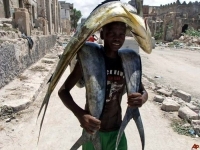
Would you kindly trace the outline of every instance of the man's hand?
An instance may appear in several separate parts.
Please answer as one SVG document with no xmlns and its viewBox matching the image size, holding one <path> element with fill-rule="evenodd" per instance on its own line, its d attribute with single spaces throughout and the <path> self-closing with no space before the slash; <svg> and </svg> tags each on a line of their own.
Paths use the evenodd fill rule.
<svg viewBox="0 0 200 150">
<path fill-rule="evenodd" d="M 143 98 L 141 93 L 133 93 L 129 95 L 128 96 L 128 100 L 127 105 L 128 103 L 129 107 L 135 108 L 136 107 L 141 107 L 142 106 L 144 102 L 143 103 Z"/>
<path fill-rule="evenodd" d="M 81 127 L 85 129 L 87 133 L 88 132 L 90 134 L 94 134 L 95 132 L 96 131 L 100 129 L 100 127 L 101 121 L 97 119 L 89 114 L 86 114 L 82 115 L 80 118 L 79 116 L 79 121 L 81 125 Z"/>
</svg>

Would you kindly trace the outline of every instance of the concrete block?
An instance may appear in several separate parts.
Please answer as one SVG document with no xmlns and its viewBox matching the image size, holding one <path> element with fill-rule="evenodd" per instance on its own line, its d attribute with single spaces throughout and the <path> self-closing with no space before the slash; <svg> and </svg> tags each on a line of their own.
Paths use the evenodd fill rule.
<svg viewBox="0 0 200 150">
<path fill-rule="evenodd" d="M 190 102 L 191 100 L 191 94 L 185 92 L 180 90 L 175 90 L 174 92 L 173 90 L 173 95 L 176 96 L 180 98 L 186 102 Z"/>
<path fill-rule="evenodd" d="M 190 103 L 186 103 L 186 106 L 190 108 L 192 110 L 197 113 L 200 111 L 200 108 Z"/>
<path fill-rule="evenodd" d="M 160 89 L 156 91 L 158 92 L 158 93 L 166 96 L 169 97 L 172 95 L 172 92 L 167 91 L 164 89 Z"/>
<path fill-rule="evenodd" d="M 160 96 L 161 95 L 156 95 L 153 100 L 157 102 L 162 103 L 164 101 L 164 97 Z"/>
<path fill-rule="evenodd" d="M 167 111 L 178 111 L 180 107 L 180 105 L 175 101 L 169 98 L 166 98 L 163 102 L 161 108 L 162 110 Z"/>
<path fill-rule="evenodd" d="M 196 113 L 186 106 L 182 107 L 178 110 L 178 116 L 183 119 L 185 119 L 189 121 L 193 120 L 197 120 L 198 118 L 198 114 Z"/>
</svg>

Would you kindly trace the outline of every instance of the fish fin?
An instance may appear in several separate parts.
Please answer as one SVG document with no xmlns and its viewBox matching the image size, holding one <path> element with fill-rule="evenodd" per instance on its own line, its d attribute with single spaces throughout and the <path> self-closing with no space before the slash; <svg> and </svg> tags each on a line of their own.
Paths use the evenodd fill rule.
<svg viewBox="0 0 200 150">
<path fill-rule="evenodd" d="M 124 117 L 121 125 L 119 130 L 116 142 L 115 150 L 119 149 L 118 148 L 118 146 L 120 142 L 123 132 L 124 134 L 124 129 L 125 129 L 128 123 L 133 117 L 132 113 L 133 109 L 132 111 L 133 108 L 127 107 L 127 109 Z"/>
<path fill-rule="evenodd" d="M 38 138 L 38 142 L 37 143 L 39 142 L 39 139 L 42 127 L 43 123 L 47 108 L 49 101 L 50 96 L 48 93 L 45 97 L 41 106 L 38 114 L 37 119 L 37 121 L 39 116 L 41 112 L 41 111 L 45 105 L 45 107 L 44 111 L 40 125 L 39 134 Z"/>
<path fill-rule="evenodd" d="M 54 74 L 52 74 L 47 83 L 47 84 L 51 82 L 53 75 Z"/>
</svg>

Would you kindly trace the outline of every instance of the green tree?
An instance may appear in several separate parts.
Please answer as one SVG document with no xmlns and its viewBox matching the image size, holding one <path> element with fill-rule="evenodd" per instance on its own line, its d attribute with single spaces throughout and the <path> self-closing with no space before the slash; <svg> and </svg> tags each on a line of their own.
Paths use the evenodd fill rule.
<svg viewBox="0 0 200 150">
<path fill-rule="evenodd" d="M 71 16 L 71 26 L 76 29 L 77 25 L 77 24 L 79 20 L 82 16 L 81 11 L 77 10 L 74 8 L 75 9 L 71 10 L 72 12 L 70 18 Z"/>
</svg>

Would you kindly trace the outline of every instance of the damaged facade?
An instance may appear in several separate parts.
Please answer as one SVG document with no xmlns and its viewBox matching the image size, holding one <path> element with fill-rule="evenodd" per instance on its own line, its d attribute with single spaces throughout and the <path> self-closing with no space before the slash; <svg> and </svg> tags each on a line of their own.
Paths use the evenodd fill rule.
<svg viewBox="0 0 200 150">
<path fill-rule="evenodd" d="M 61 6 L 58 0 L 0 0 L 0 89 L 22 73 L 26 69 L 50 52 L 52 48 L 54 48 L 56 44 L 58 35 L 62 32 L 64 26 L 61 22 Z M 71 8 L 65 11 L 69 11 L 73 7 L 68 7 Z M 66 5 L 71 5 L 67 3 Z"/>
<path fill-rule="evenodd" d="M 5 23 L 4 22 L 12 24 L 12 27 L 17 28 L 23 33 L 28 36 L 30 36 L 36 33 L 46 35 L 60 33 L 62 32 L 62 28 L 63 26 L 65 31 L 66 29 L 66 25 L 62 23 L 61 18 L 62 17 L 61 13 L 62 9 L 61 8 L 61 4 L 63 5 L 64 4 L 67 9 L 64 10 L 69 14 L 71 9 L 73 9 L 73 5 L 68 3 L 62 2 L 58 2 L 58 0 L 0 0 L 0 16 L 1 23 Z M 66 18 L 66 23 L 69 28 L 68 24 L 70 18 Z M 7 19 L 1 19 L 2 18 L 9 18 Z"/>
<path fill-rule="evenodd" d="M 144 5 L 143 8 L 143 13 L 144 17 L 148 18 L 148 24 L 152 33 L 152 36 L 157 36 L 164 41 L 174 41 L 172 40 L 179 38 L 181 35 L 183 31 L 184 33 L 187 29 L 192 27 L 196 30 L 200 30 L 200 2 L 190 2 L 187 4 L 186 2 L 180 3 L 180 1 L 178 0 L 176 2 L 162 6 L 152 6 Z M 131 0 L 129 4 L 134 4 L 135 0 Z"/>
<path fill-rule="evenodd" d="M 65 33 L 70 34 L 71 28 L 71 21 L 70 14 L 71 16 L 71 11 L 73 8 L 73 4 L 67 3 L 64 1 L 60 1 L 61 9 L 60 13 L 61 15 L 61 21 L 62 33 Z"/>
</svg>

